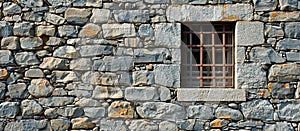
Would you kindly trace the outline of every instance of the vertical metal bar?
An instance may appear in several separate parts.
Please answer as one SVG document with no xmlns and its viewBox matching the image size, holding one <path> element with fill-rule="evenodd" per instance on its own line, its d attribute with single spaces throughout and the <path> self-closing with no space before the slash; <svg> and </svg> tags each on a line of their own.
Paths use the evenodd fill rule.
<svg viewBox="0 0 300 131">
<path fill-rule="evenodd" d="M 234 35 L 234 28 L 231 28 L 232 32 L 232 36 L 231 34 L 232 38 L 232 41 L 231 42 L 232 48 L 231 46 L 232 52 L 231 50 L 232 54 L 231 53 L 232 57 L 232 61 L 231 59 L 232 63 L 231 62 L 232 68 L 231 66 L 232 70 L 230 71 L 232 71 L 231 75 L 232 73 L 231 78 L 232 76 L 231 83 L 231 87 L 234 87 L 234 74 L 235 76 L 234 71 L 235 70 L 234 67 L 235 59 L 234 61 L 235 56 L 235 52 L 234 54 L 235 49 L 235 45 L 234 40 L 235 42 Z"/>
<path fill-rule="evenodd" d="M 215 41 L 213 30 L 214 30 L 214 26 L 211 27 L 212 33 L 213 34 L 209 34 L 212 36 L 212 42 L 211 40 L 212 44 L 211 42 L 212 46 L 212 54 L 211 52 L 212 56 L 212 66 L 213 64 L 212 69 L 212 74 L 213 78 L 212 79 L 213 83 L 213 87 L 217 86 L 216 85 L 216 84 L 215 73 L 216 75 L 215 68 L 215 46 L 214 39 Z"/>
<path fill-rule="evenodd" d="M 192 33 L 189 33 L 190 44 L 189 42 L 190 45 L 189 50 L 189 64 L 191 64 L 192 66 L 193 62 L 193 54 L 191 44 L 192 46 Z M 192 68 L 194 67 L 190 66 L 190 68 L 189 77 L 192 78 L 193 77 L 192 74 Z M 192 79 L 187 80 L 189 81 L 189 84 L 193 83 L 192 80 Z"/>
<path fill-rule="evenodd" d="M 223 60 L 222 64 L 223 62 L 223 68 L 222 66 L 223 70 L 222 68 L 223 72 L 222 70 L 223 76 L 223 87 L 226 87 L 226 78 L 225 80 L 226 74 L 226 65 L 225 67 L 226 61 L 226 47 L 225 46 L 226 42 L 225 37 L 226 37 L 225 30 L 225 25 L 221 26 L 223 27 L 222 40 L 223 49 L 222 47 L 223 50 L 222 53 Z"/>
<path fill-rule="evenodd" d="M 200 39 L 200 47 L 199 45 L 200 51 L 200 63 L 198 63 L 200 67 L 200 86 L 203 87 L 203 36 L 202 29 L 202 25 L 200 25 L 200 37 L 199 35 Z"/>
</svg>

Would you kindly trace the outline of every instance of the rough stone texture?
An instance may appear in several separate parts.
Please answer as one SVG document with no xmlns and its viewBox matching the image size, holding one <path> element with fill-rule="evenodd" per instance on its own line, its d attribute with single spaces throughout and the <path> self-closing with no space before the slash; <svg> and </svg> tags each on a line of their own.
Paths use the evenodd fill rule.
<svg viewBox="0 0 300 131">
<path fill-rule="evenodd" d="M 65 21 L 66 20 L 62 17 L 58 15 L 50 13 L 46 13 L 45 18 L 44 17 L 45 21 L 46 21 L 52 24 L 57 25 L 62 25 Z"/>
<path fill-rule="evenodd" d="M 23 100 L 21 103 L 21 105 L 22 115 L 26 116 L 39 115 L 43 110 L 42 106 L 39 104 L 34 100 Z"/>
<path fill-rule="evenodd" d="M 270 37 L 282 37 L 284 36 L 284 32 L 282 26 L 283 25 L 270 24 L 266 24 L 265 27 L 265 36 Z"/>
<path fill-rule="evenodd" d="M 2 68 L 0 68 L 0 80 L 6 80 L 7 79 L 9 74 L 7 70 L 8 69 Z"/>
<path fill-rule="evenodd" d="M 77 81 L 79 79 L 75 73 L 76 72 L 70 71 L 53 71 L 54 78 L 56 82 L 69 83 L 67 82 Z"/>
<path fill-rule="evenodd" d="M 289 10 L 287 11 L 297 10 L 298 6 L 298 1 L 296 0 L 279 0 L 279 4 L 280 10 Z"/>
<path fill-rule="evenodd" d="M 22 49 L 27 50 L 32 50 L 41 49 L 41 48 L 43 45 L 43 40 L 39 37 L 22 37 L 24 38 L 20 38 L 20 45 Z"/>
<path fill-rule="evenodd" d="M 242 120 L 243 118 L 243 114 L 238 110 L 233 109 L 229 108 L 226 108 L 221 107 L 217 108 L 215 112 L 215 116 L 218 118 L 231 119 L 237 121 Z"/>
<path fill-rule="evenodd" d="M 0 116 L 3 117 L 9 118 L 13 118 L 18 114 L 19 110 L 19 103 L 17 102 L 2 102 L 0 105 Z"/>
<path fill-rule="evenodd" d="M 104 117 L 105 115 L 105 108 L 101 107 L 86 107 L 85 109 L 84 107 L 84 112 L 85 116 L 89 117 L 90 118 L 95 118 Z"/>
<path fill-rule="evenodd" d="M 154 71 L 155 83 L 163 86 L 170 87 L 180 87 L 180 72 L 177 71 L 180 70 L 180 66 L 176 65 L 167 65 L 169 66 L 163 65 L 155 65 L 154 67 Z"/>
<path fill-rule="evenodd" d="M 300 37 L 300 31 L 296 29 L 300 28 L 300 22 L 288 22 L 290 23 L 285 23 L 285 30 L 284 30 L 286 37 L 291 38 L 295 38 L 299 39 Z"/>
<path fill-rule="evenodd" d="M 300 18 L 300 12 L 296 11 L 283 12 L 281 11 L 274 11 L 272 12 L 267 12 L 263 14 L 257 15 L 254 16 L 254 19 L 257 20 L 263 21 L 266 22 L 273 22 L 290 21 L 298 21 Z"/>
<path fill-rule="evenodd" d="M 9 64 L 13 63 L 13 58 L 11 52 L 8 50 L 0 50 L 0 60 L 1 58 L 0 64 Z"/>
<path fill-rule="evenodd" d="M 84 46 L 80 46 L 75 49 L 79 50 L 80 55 L 83 57 L 95 56 L 100 55 L 108 55 L 112 53 L 113 47 L 108 45 L 88 45 Z"/>
<path fill-rule="evenodd" d="M 15 56 L 15 60 L 17 64 L 22 65 L 35 65 L 40 64 L 40 62 L 37 57 L 36 54 L 35 54 L 31 52 L 19 52 L 21 53 L 16 53 Z"/>
<path fill-rule="evenodd" d="M 133 85 L 150 85 L 154 83 L 154 75 L 152 71 L 143 70 L 141 71 L 137 71 L 133 72 L 132 76 L 133 78 Z"/>
<path fill-rule="evenodd" d="M 47 124 L 47 120 L 44 119 L 40 120 L 28 119 L 26 120 L 20 120 L 7 123 L 7 125 L 6 125 L 4 130 L 18 130 L 22 131 L 29 130 L 41 130 L 46 128 Z"/>
<path fill-rule="evenodd" d="M 44 74 L 41 69 L 30 69 L 25 72 L 25 77 L 36 78 L 40 78 L 44 77 Z"/>
<path fill-rule="evenodd" d="M 177 97 L 178 101 L 246 101 L 246 91 L 242 89 L 212 89 L 214 88 L 208 89 L 194 89 L 190 88 L 182 89 L 182 88 L 177 90 Z"/>
<path fill-rule="evenodd" d="M 253 7 L 247 4 L 235 4 L 233 5 L 221 5 L 213 6 L 215 5 L 209 6 L 194 6 L 190 5 L 176 6 L 169 6 L 167 9 L 166 13 L 168 21 L 173 22 L 173 21 L 188 22 L 199 22 L 204 21 L 202 22 L 211 21 L 228 21 L 247 20 L 251 20 L 252 18 Z"/>
<path fill-rule="evenodd" d="M 171 57 L 171 54 L 169 50 L 164 48 L 157 48 L 153 49 L 149 48 L 151 49 L 135 49 L 134 52 L 134 57 L 135 55 L 134 61 L 137 63 L 152 63 L 163 62 L 167 60 L 167 59 Z"/>
<path fill-rule="evenodd" d="M 257 11 L 271 11 L 275 10 L 278 4 L 278 1 L 276 0 L 270 0 L 266 1 L 262 0 L 253 0 L 254 6 L 254 10 Z"/>
<path fill-rule="evenodd" d="M 147 121 L 143 120 L 133 120 L 128 127 L 130 130 L 143 131 L 147 130 L 152 131 L 158 130 L 158 125 L 152 122 Z"/>
<path fill-rule="evenodd" d="M 159 119 L 173 121 L 183 119 L 185 118 L 185 111 L 183 107 L 176 104 L 167 103 L 161 102 L 146 102 L 136 107 L 137 112 L 142 118 Z"/>
<path fill-rule="evenodd" d="M 68 23 L 77 24 L 86 24 L 84 23 L 88 22 L 89 18 L 91 14 L 91 11 L 87 9 L 72 8 L 68 8 L 65 12 L 65 19 L 66 19 Z"/>
<path fill-rule="evenodd" d="M 241 21 L 243 22 L 238 22 L 237 21 L 235 34 L 236 38 L 236 45 L 239 46 L 251 46 L 260 45 L 264 43 L 264 24 L 261 22 L 255 22 Z"/>
<path fill-rule="evenodd" d="M 281 55 L 280 55 L 272 48 L 257 47 L 253 47 L 255 48 L 252 48 L 250 54 L 249 52 L 250 57 L 250 61 L 252 61 L 256 63 L 265 64 L 279 63 L 283 63 L 285 62 L 285 58 L 284 60 Z"/>
<path fill-rule="evenodd" d="M 273 119 L 274 111 L 272 104 L 267 100 L 263 100 L 257 99 L 259 100 L 254 100 L 242 103 L 241 104 L 241 110 L 244 115 L 244 117 L 252 119 L 259 119 L 263 121 L 266 121 L 268 119 Z"/>
<path fill-rule="evenodd" d="M 156 88 L 152 87 L 127 87 L 125 90 L 125 99 L 129 101 L 149 101 L 158 100 L 159 98 L 159 96 Z"/>
<path fill-rule="evenodd" d="M 2 38 L 1 43 L 1 49 L 13 50 L 17 50 L 20 49 L 20 44 L 19 39 L 18 37 L 10 36 L 11 37 L 6 37 Z"/>
<path fill-rule="evenodd" d="M 71 60 L 70 65 L 70 69 L 75 70 L 91 70 L 92 62 L 90 58 L 77 58 L 79 59 L 75 59 Z"/>
<path fill-rule="evenodd" d="M 291 121 L 296 122 L 294 121 L 299 121 L 300 119 L 299 109 L 300 103 L 296 100 L 281 100 L 283 101 L 279 101 L 281 102 L 277 104 L 279 112 L 278 111 L 278 116 L 280 120 L 284 120 Z"/>
<path fill-rule="evenodd" d="M 95 24 L 89 23 L 87 24 L 84 26 L 83 26 L 78 35 L 78 37 L 91 38 L 99 38 L 103 36 L 100 36 L 101 32 L 101 27 Z"/>
<path fill-rule="evenodd" d="M 104 0 L 76 0 L 75 2 L 74 0 L 73 6 L 77 7 L 75 6 L 83 7 L 81 6 L 86 7 L 102 7 L 102 1 Z"/>
<path fill-rule="evenodd" d="M 288 52 L 287 51 L 286 56 L 287 61 L 300 61 L 300 53 L 298 52 Z"/>
<path fill-rule="evenodd" d="M 3 99 L 5 95 L 6 91 L 6 84 L 1 82 L 0 83 L 0 99 Z"/>
<path fill-rule="evenodd" d="M 58 69 L 66 69 L 69 67 L 67 66 L 68 60 L 64 59 L 57 58 L 51 57 L 47 57 L 45 58 L 44 58 L 42 63 L 41 63 L 39 67 L 43 69 L 51 69 L 49 70 Z"/>
<path fill-rule="evenodd" d="M 295 88 L 293 87 L 288 83 L 268 83 L 268 89 L 270 92 L 273 98 L 277 98 L 281 99 L 286 98 L 294 98 L 295 93 L 293 92 L 295 92 Z"/>
<path fill-rule="evenodd" d="M 178 131 L 177 126 L 176 124 L 168 121 L 164 121 L 160 123 L 159 126 L 159 130 L 162 131 Z"/>
<path fill-rule="evenodd" d="M 18 84 L 13 84 L 6 86 L 9 88 L 7 88 L 8 90 L 7 95 L 11 98 L 18 98 L 23 99 L 28 97 L 29 95 L 27 90 L 25 89 L 27 89 L 27 85 L 24 83 L 16 83 Z"/>
<path fill-rule="evenodd" d="M 134 25 L 132 24 L 104 24 L 102 25 L 103 33 L 104 38 L 114 38 L 127 37 L 131 37 L 136 36 L 136 31 L 135 33 Z"/>
<path fill-rule="evenodd" d="M 43 0 L 19 0 L 17 1 L 26 7 L 38 7 L 43 6 Z"/>
<path fill-rule="evenodd" d="M 42 21 L 43 16 L 40 14 L 33 12 L 27 12 L 23 13 L 23 16 L 22 17 L 24 20 L 37 22 L 38 20 L 38 22 Z"/>
<path fill-rule="evenodd" d="M 13 31 L 14 35 L 23 36 L 29 36 L 34 35 L 34 30 L 35 32 L 34 25 L 35 24 L 27 22 L 23 22 L 21 23 L 15 23 L 14 28 L 13 26 Z"/>
<path fill-rule="evenodd" d="M 300 79 L 300 66 L 298 64 L 292 63 L 290 64 L 273 65 L 272 65 L 270 69 L 268 77 L 269 81 L 285 82 L 296 81 Z"/>
<path fill-rule="evenodd" d="M 65 42 L 65 40 L 60 38 L 54 37 L 50 37 L 49 40 L 44 44 L 51 46 L 56 46 L 63 45 Z"/>
<path fill-rule="evenodd" d="M 11 25 L 7 22 L 3 21 L 0 21 L 0 36 L 3 37 L 9 36 L 13 34 Z"/>
<path fill-rule="evenodd" d="M 135 111 L 134 108 L 130 102 L 124 101 L 116 101 L 112 103 L 108 108 L 108 117 L 115 118 L 136 118 L 137 116 Z"/>
<path fill-rule="evenodd" d="M 72 97 L 49 97 L 45 98 L 40 98 L 38 99 L 38 103 L 42 105 L 43 106 L 58 106 L 56 107 L 64 106 L 70 104 L 72 104 L 74 100 L 74 98 Z"/>
<path fill-rule="evenodd" d="M 188 119 L 186 120 L 178 120 L 176 123 L 177 127 L 182 130 L 203 130 L 203 125 L 201 121 L 193 119 Z"/>
<path fill-rule="evenodd" d="M 283 122 L 277 122 L 274 124 L 266 124 L 266 126 L 264 126 L 263 130 L 272 130 L 287 131 L 294 131 L 294 129 L 291 123 Z"/>
<path fill-rule="evenodd" d="M 123 91 L 118 87 L 105 87 L 97 86 L 93 91 L 93 95 L 92 97 L 96 99 L 109 99 L 107 98 L 114 99 L 118 99 L 123 98 Z"/>
<path fill-rule="evenodd" d="M 257 88 L 266 87 L 266 79 L 267 81 L 266 75 L 267 75 L 265 70 L 264 70 L 260 64 L 252 63 L 247 63 L 243 64 L 236 64 L 236 69 L 235 73 L 236 83 L 238 88 Z"/>
<path fill-rule="evenodd" d="M 92 129 L 96 126 L 95 123 L 90 122 L 88 119 L 89 118 L 76 118 L 71 120 L 72 125 L 72 129 Z"/>
<path fill-rule="evenodd" d="M 107 9 L 93 9 L 92 11 L 92 15 L 90 19 L 91 22 L 96 24 L 100 24 L 108 22 L 108 21 L 111 16 L 111 11 Z"/>
<path fill-rule="evenodd" d="M 53 56 L 61 58 L 78 58 L 79 56 L 79 54 L 73 46 L 62 46 L 60 47 L 55 50 L 54 49 Z"/>
<path fill-rule="evenodd" d="M 154 28 L 155 36 L 155 45 L 159 47 L 177 48 L 179 48 L 181 43 L 181 25 L 179 24 L 174 24 L 162 23 L 160 24 L 155 24 L 155 30 Z"/>
<path fill-rule="evenodd" d="M 284 38 L 286 39 L 281 40 L 277 43 L 276 48 L 278 50 L 300 50 L 300 40 L 296 39 Z"/>
<path fill-rule="evenodd" d="M 50 125 L 52 130 L 68 130 L 71 125 L 71 124 L 70 120 L 66 119 L 62 119 L 60 118 L 58 119 L 54 119 L 50 120 Z"/>
<path fill-rule="evenodd" d="M 135 22 L 139 23 L 143 23 L 147 22 L 150 18 L 149 16 L 149 12 L 144 10 L 115 10 L 114 12 L 113 10 L 114 17 L 116 21 L 121 23 L 124 22 L 130 22 L 135 23 Z"/>
<path fill-rule="evenodd" d="M 17 14 L 22 12 L 21 9 L 21 7 L 15 3 L 11 2 L 4 2 L 3 5 L 4 9 L 3 7 L 2 11 L 5 16 L 10 15 L 12 15 Z"/>
<path fill-rule="evenodd" d="M 210 107 L 203 105 L 195 105 L 193 106 L 189 106 L 187 109 L 187 116 L 190 118 L 198 119 L 207 120 L 211 119 L 215 116 L 213 116 L 213 111 Z"/>
<path fill-rule="evenodd" d="M 34 79 L 31 81 L 31 85 L 28 88 L 29 93 L 35 97 L 39 98 L 40 97 L 45 97 L 51 95 L 51 94 L 54 89 L 51 84 L 50 84 L 48 80 L 44 79 Z"/>
<path fill-rule="evenodd" d="M 64 36 L 69 37 L 77 37 L 78 31 L 78 26 L 68 25 L 62 25 L 64 26 L 59 26 L 58 29 L 58 33 L 60 37 L 66 37 Z"/>
<path fill-rule="evenodd" d="M 126 126 L 123 120 L 118 120 L 110 119 L 112 120 L 108 119 L 101 119 L 100 126 L 100 130 L 112 130 L 125 131 L 127 130 Z"/>
<path fill-rule="evenodd" d="M 51 25 L 50 26 L 46 26 L 40 25 L 41 26 L 37 26 L 36 29 L 36 35 L 39 36 L 45 35 L 48 36 L 54 36 L 56 31 L 55 30 L 55 26 Z"/>
</svg>

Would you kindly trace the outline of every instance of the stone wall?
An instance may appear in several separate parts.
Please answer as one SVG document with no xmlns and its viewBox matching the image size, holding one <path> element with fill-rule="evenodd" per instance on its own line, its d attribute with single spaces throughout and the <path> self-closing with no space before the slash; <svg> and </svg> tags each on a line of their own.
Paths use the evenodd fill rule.
<svg viewBox="0 0 300 131">
<path fill-rule="evenodd" d="M 0 116 L 0 130 L 106 130 L 110 131 L 141 130 L 209 130 L 213 131 L 224 130 L 295 130 L 300 131 L 300 80 L 300 4 L 298 0 L 155 0 L 16 0 L 8 2 L 1 0 L 0 5 Z M 181 58 L 181 47 L 185 45 L 181 41 L 181 26 L 186 23 L 193 22 L 206 22 L 208 21 L 224 22 L 228 21 L 235 22 L 235 89 L 221 89 L 181 88 L 180 74 Z"/>
</svg>

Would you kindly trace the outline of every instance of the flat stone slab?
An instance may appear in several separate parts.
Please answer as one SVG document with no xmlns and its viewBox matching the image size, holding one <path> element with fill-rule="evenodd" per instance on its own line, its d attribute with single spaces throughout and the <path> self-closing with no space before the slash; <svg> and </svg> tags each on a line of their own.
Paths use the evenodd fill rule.
<svg viewBox="0 0 300 131">
<path fill-rule="evenodd" d="M 244 89 L 223 89 L 211 88 L 207 89 L 193 88 L 181 88 L 177 90 L 177 97 L 178 101 L 246 101 L 246 90 Z"/>
</svg>

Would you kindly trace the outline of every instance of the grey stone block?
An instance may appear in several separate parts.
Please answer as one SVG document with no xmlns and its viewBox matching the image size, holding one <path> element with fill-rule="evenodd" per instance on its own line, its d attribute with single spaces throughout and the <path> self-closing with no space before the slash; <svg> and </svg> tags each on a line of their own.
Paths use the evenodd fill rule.
<svg viewBox="0 0 300 131">
<path fill-rule="evenodd" d="M 26 7 L 38 7 L 43 6 L 43 0 L 18 0 L 18 1 L 20 4 L 25 6 Z"/>
<path fill-rule="evenodd" d="M 269 1 L 261 0 L 255 0 L 253 1 L 254 5 L 254 10 L 257 11 L 272 11 L 276 9 L 278 4 L 278 1 L 276 0 L 267 0 Z"/>
<path fill-rule="evenodd" d="M 272 65 L 269 71 L 268 80 L 273 82 L 291 82 L 296 81 L 300 79 L 300 66 L 298 64 L 294 63 L 290 63 L 288 64 L 276 65 Z"/>
<path fill-rule="evenodd" d="M 104 117 L 106 113 L 104 112 L 106 112 L 105 108 L 101 107 L 86 107 L 85 109 L 84 107 L 84 112 L 85 116 L 89 117 L 90 118 L 99 118 Z"/>
<path fill-rule="evenodd" d="M 261 22 L 251 22 L 243 21 L 241 22 L 237 22 L 236 27 L 235 37 L 236 41 L 235 41 L 237 46 L 250 46 L 259 45 L 263 44 L 265 40 L 264 39 L 264 24 Z"/>
<path fill-rule="evenodd" d="M 37 26 L 36 29 L 36 35 L 39 36 L 45 35 L 48 36 L 54 36 L 56 32 L 56 30 L 55 26 L 51 25 L 47 26 L 39 25 L 41 26 Z"/>
<path fill-rule="evenodd" d="M 41 22 L 43 18 L 43 14 L 32 12 L 26 12 L 24 13 L 23 14 L 22 19 L 27 21 L 40 22 Z"/>
<path fill-rule="evenodd" d="M 123 90 L 122 92 L 121 88 L 117 87 L 108 87 L 96 86 L 94 90 L 93 91 L 93 96 L 91 96 L 95 99 L 118 99 L 123 98 Z"/>
<path fill-rule="evenodd" d="M 204 123 L 201 123 L 203 122 L 197 119 L 188 119 L 186 120 L 180 120 L 176 121 L 176 124 L 179 129 L 184 130 L 197 130 L 197 131 L 205 129 L 203 127 Z"/>
<path fill-rule="evenodd" d="M 112 54 L 113 50 L 113 47 L 109 45 L 88 45 L 84 46 L 80 46 L 75 49 L 79 50 L 79 54 L 83 57 L 88 57 L 100 55 L 108 55 Z"/>
<path fill-rule="evenodd" d="M 221 5 L 205 6 L 198 6 L 188 5 L 178 6 L 174 5 L 168 6 L 167 11 L 166 9 L 167 20 L 171 22 L 177 21 L 182 22 L 197 22 L 218 21 L 227 21 L 248 20 L 252 20 L 253 18 L 252 14 L 253 10 L 252 6 L 249 4 L 230 4 L 226 6 Z"/>
<path fill-rule="evenodd" d="M 155 30 L 154 28 L 155 36 L 155 46 L 161 47 L 172 48 L 179 48 L 181 43 L 181 25 L 178 23 L 171 23 L 173 24 L 167 23 L 161 23 L 159 24 L 155 24 Z"/>
<path fill-rule="evenodd" d="M 165 48 L 155 48 L 153 49 L 135 49 L 134 52 L 134 62 L 137 63 L 152 63 L 163 62 L 167 60 L 167 59 L 171 57 L 171 54 L 169 50 Z"/>
<path fill-rule="evenodd" d="M 285 38 L 285 39 L 279 41 L 276 46 L 276 50 L 300 50 L 300 40 L 296 39 Z"/>
<path fill-rule="evenodd" d="M 37 57 L 36 54 L 35 54 L 31 52 L 18 52 L 20 53 L 16 53 L 15 56 L 15 60 L 18 65 L 35 65 L 40 64 L 40 62 Z"/>
<path fill-rule="evenodd" d="M 153 122 L 144 120 L 132 120 L 129 126 L 128 125 L 129 130 L 134 130 L 138 131 L 138 130 L 142 131 L 143 130 L 151 130 L 153 131 L 158 130 L 158 125 Z"/>
<path fill-rule="evenodd" d="M 5 49 L 4 50 L 6 49 L 11 50 L 17 50 L 21 47 L 20 46 L 19 38 L 14 36 L 9 36 L 11 37 L 6 37 L 2 38 L 1 43 L 1 49 Z"/>
<path fill-rule="evenodd" d="M 283 25 L 268 24 L 266 24 L 265 27 L 265 36 L 270 37 L 282 37 L 284 36 L 284 32 L 281 26 Z"/>
<path fill-rule="evenodd" d="M 79 79 L 75 73 L 76 72 L 70 71 L 54 71 L 52 72 L 53 74 L 55 83 L 56 82 L 66 83 L 71 82 L 78 81 Z"/>
<path fill-rule="evenodd" d="M 178 131 L 177 125 L 174 123 L 168 121 L 164 121 L 160 123 L 159 126 L 159 131 Z"/>
<path fill-rule="evenodd" d="M 53 55 L 54 57 L 65 58 L 78 58 L 80 56 L 76 49 L 72 46 L 62 46 L 58 47 L 58 48 L 54 50 Z"/>
<path fill-rule="evenodd" d="M 70 120 L 69 119 L 65 119 L 59 118 L 57 119 L 51 119 L 49 123 L 50 123 L 51 126 L 50 126 L 52 130 L 68 130 L 70 128 L 71 124 Z"/>
<path fill-rule="evenodd" d="M 64 26 L 59 26 L 58 29 L 58 33 L 60 37 L 77 37 L 78 31 L 78 26 L 66 25 L 62 25 Z"/>
<path fill-rule="evenodd" d="M 123 120 L 111 119 L 101 119 L 100 125 L 102 130 L 106 130 L 110 131 L 108 130 L 114 131 L 112 130 L 119 131 L 126 131 L 127 129 L 124 121 Z"/>
<path fill-rule="evenodd" d="M 12 28 L 10 24 L 8 22 L 4 21 L 0 21 L 0 37 L 5 37 L 9 36 L 13 34 L 12 32 Z"/>
<path fill-rule="evenodd" d="M 8 89 L 7 87 L 8 90 L 7 95 L 11 98 L 24 99 L 28 97 L 29 95 L 27 90 L 25 89 L 27 89 L 27 85 L 24 83 L 17 83 L 19 84 L 14 84 L 8 85 Z"/>
<path fill-rule="evenodd" d="M 219 89 L 215 88 L 207 89 L 187 88 L 179 88 L 177 91 L 177 97 L 178 101 L 219 101 L 246 101 L 246 91 L 243 89 Z"/>
<path fill-rule="evenodd" d="M 14 118 L 17 114 L 19 111 L 19 103 L 17 102 L 2 102 L 0 105 L 0 116 L 3 117 L 10 118 Z"/>
<path fill-rule="evenodd" d="M 70 61 L 70 69 L 75 70 L 91 70 L 92 66 L 92 60 L 89 58 L 76 58 L 78 59 L 74 59 Z"/>
<path fill-rule="evenodd" d="M 0 64 L 9 64 L 13 63 L 13 59 L 12 54 L 9 50 L 0 50 L 0 61 L 1 59 Z"/>
<path fill-rule="evenodd" d="M 274 124 L 266 124 L 263 129 L 264 130 L 283 130 L 290 131 L 294 131 L 294 129 L 291 123 L 285 122 L 277 122 Z"/>
<path fill-rule="evenodd" d="M 104 38 L 117 38 L 128 37 L 132 37 L 136 36 L 136 34 L 135 29 L 133 24 L 104 24 L 102 25 L 103 33 Z"/>
<path fill-rule="evenodd" d="M 149 12 L 145 10 L 114 10 L 113 12 L 115 20 L 120 23 L 126 22 L 137 23 L 144 23 L 150 20 Z"/>
<path fill-rule="evenodd" d="M 58 69 L 68 69 L 68 65 L 67 65 L 69 61 L 65 59 L 56 58 L 52 57 L 48 57 L 44 58 L 42 63 L 41 63 L 39 67 L 43 69 L 47 69 L 51 70 Z"/>
<path fill-rule="evenodd" d="M 90 19 L 90 23 L 91 22 L 95 24 L 98 24 L 107 23 L 108 21 L 112 16 L 111 11 L 107 9 L 93 9 L 92 11 L 92 15 Z"/>
<path fill-rule="evenodd" d="M 279 119 L 285 121 L 293 121 L 291 122 L 299 121 L 300 119 L 300 115 L 299 113 L 295 113 L 293 112 L 298 112 L 300 108 L 300 104 L 299 101 L 295 100 L 281 100 L 283 101 L 279 101 L 281 102 L 277 104 L 279 112 L 278 113 Z"/>
<path fill-rule="evenodd" d="M 289 23 L 285 23 L 285 31 L 284 29 L 285 33 L 285 37 L 291 38 L 295 38 L 299 39 L 300 37 L 300 31 L 298 30 L 300 27 L 300 22 L 287 22 Z"/>
<path fill-rule="evenodd" d="M 214 117 L 212 108 L 209 107 L 205 105 L 191 105 L 193 106 L 189 106 L 187 109 L 187 116 L 190 118 L 196 119 L 207 120 L 213 119 L 213 117 Z"/>
<path fill-rule="evenodd" d="M 54 89 L 54 88 L 47 79 L 34 79 L 30 81 L 32 82 L 31 83 L 28 88 L 29 93 L 33 96 L 38 98 L 42 97 L 45 97 L 50 96 Z"/>
<path fill-rule="evenodd" d="M 286 60 L 272 48 L 257 47 L 253 47 L 251 50 L 250 54 L 249 52 L 250 57 L 250 61 L 252 61 L 256 63 L 265 64 L 280 63 L 284 63 L 285 61 Z"/>
<path fill-rule="evenodd" d="M 22 115 L 25 116 L 39 115 L 43 110 L 42 106 L 39 104 L 34 100 L 24 100 L 21 102 L 21 106 L 20 106 L 22 111 Z"/>
<path fill-rule="evenodd" d="M 155 82 L 156 84 L 168 87 L 180 87 L 180 66 L 178 65 L 155 65 L 154 68 L 154 72 Z"/>
<path fill-rule="evenodd" d="M 233 109 L 229 108 L 226 108 L 221 107 L 217 108 L 215 112 L 215 116 L 218 118 L 227 119 L 231 119 L 236 121 L 243 120 L 243 114 L 238 110 Z"/>
<path fill-rule="evenodd" d="M 46 127 L 48 121 L 44 119 L 40 120 L 28 119 L 27 120 L 23 120 L 10 122 L 5 126 L 4 130 L 40 130 L 44 128 L 46 128 Z"/>
<path fill-rule="evenodd" d="M 40 98 L 38 99 L 38 103 L 42 105 L 43 106 L 50 107 L 54 106 L 52 107 L 59 107 L 68 105 L 73 103 L 74 99 L 73 97 L 49 97 L 45 98 Z"/>
<path fill-rule="evenodd" d="M 141 71 L 135 71 L 132 73 L 133 81 L 133 85 L 150 85 L 154 83 L 154 73 L 151 71 L 143 70 Z"/>
<path fill-rule="evenodd" d="M 62 6 L 70 6 L 72 4 L 73 0 L 48 0 L 48 1 L 51 5 L 55 7 Z"/>
<path fill-rule="evenodd" d="M 3 5 L 3 10 L 2 11 L 5 16 L 17 14 L 22 12 L 21 8 L 18 4 L 11 2 L 4 2 Z"/>
<path fill-rule="evenodd" d="M 298 0 L 279 0 L 279 4 L 280 10 L 286 10 L 290 11 L 297 10 L 298 6 Z"/>
<path fill-rule="evenodd" d="M 269 83 L 268 84 L 268 90 L 270 91 L 272 98 L 280 98 L 278 99 L 290 98 L 290 99 L 294 98 L 295 92 L 296 89 L 288 83 L 276 83 L 271 82 Z"/>
<path fill-rule="evenodd" d="M 85 26 L 83 26 L 78 35 L 78 37 L 89 38 L 102 38 L 102 36 L 101 27 L 95 24 L 90 23 L 86 24 Z"/>
<path fill-rule="evenodd" d="M 65 18 L 62 17 L 58 15 L 50 13 L 46 13 L 44 17 L 45 21 L 46 21 L 52 24 L 57 25 L 61 25 L 65 22 Z"/>
<path fill-rule="evenodd" d="M 242 103 L 241 104 L 241 110 L 245 117 L 245 118 L 250 119 L 258 119 L 264 121 L 268 120 L 269 119 L 273 119 L 274 111 L 272 104 L 267 100 L 263 100 L 257 99 L 259 100 L 254 100 Z"/>
<path fill-rule="evenodd" d="M 148 37 L 151 38 L 153 36 L 154 32 L 154 31 L 153 27 L 149 24 L 143 24 L 139 26 L 139 28 L 138 33 L 140 37 L 145 38 L 145 37 L 148 38 Z"/>
<path fill-rule="evenodd" d="M 49 39 L 45 44 L 49 46 L 59 46 L 65 44 L 65 40 L 61 38 L 54 37 L 50 37 Z"/>
<path fill-rule="evenodd" d="M 266 87 L 267 78 L 266 77 L 266 72 L 259 63 L 245 63 L 243 64 L 236 64 L 235 77 L 236 85 L 235 83 L 236 88 L 262 88 Z"/>
<path fill-rule="evenodd" d="M 80 7 L 102 7 L 102 0 L 76 0 L 73 2 L 73 6 L 75 7 L 79 6 Z"/>
<path fill-rule="evenodd" d="M 41 49 L 43 45 L 43 40 L 39 37 L 24 37 L 20 38 L 20 45 L 22 49 L 27 50 L 34 50 Z"/>
<path fill-rule="evenodd" d="M 159 96 L 156 88 L 154 87 L 127 87 L 125 90 L 125 99 L 129 101 L 151 101 L 158 100 L 159 98 Z"/>
<path fill-rule="evenodd" d="M 79 24 L 81 25 L 84 24 L 89 21 L 90 15 L 91 15 L 91 11 L 88 9 L 72 8 L 68 8 L 65 12 L 65 19 L 66 19 L 68 23 Z"/>
<path fill-rule="evenodd" d="M 35 31 L 34 24 L 32 23 L 27 22 L 24 22 L 20 23 L 15 23 L 14 28 L 13 26 L 13 31 L 14 35 L 23 36 L 33 36 Z"/>
<path fill-rule="evenodd" d="M 44 77 L 44 74 L 42 70 L 40 69 L 30 69 L 25 72 L 25 77 L 34 78 L 40 78 Z"/>
<path fill-rule="evenodd" d="M 300 61 L 300 52 L 287 52 L 286 55 L 287 61 Z"/>
</svg>

